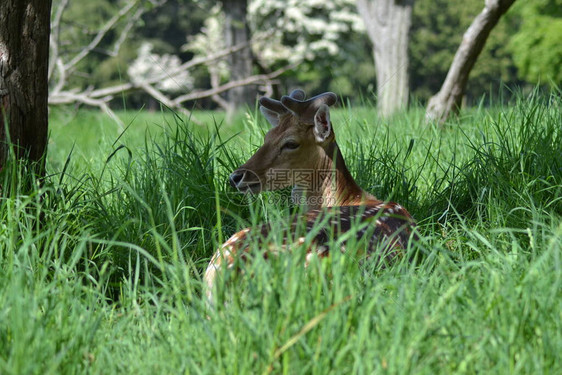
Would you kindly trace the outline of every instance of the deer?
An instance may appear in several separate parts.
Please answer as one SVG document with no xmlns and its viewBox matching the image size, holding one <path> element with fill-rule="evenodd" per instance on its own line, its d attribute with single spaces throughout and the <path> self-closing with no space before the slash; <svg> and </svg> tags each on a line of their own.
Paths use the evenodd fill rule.
<svg viewBox="0 0 562 375">
<path fill-rule="evenodd" d="M 288 218 L 289 224 L 280 245 L 270 244 L 267 239 L 272 227 L 271 223 L 243 229 L 234 234 L 218 248 L 208 264 L 203 278 L 206 297 L 209 303 L 213 304 L 213 291 L 220 274 L 227 269 L 233 269 L 236 261 L 245 262 L 251 257 L 251 242 L 257 243 L 264 259 L 281 252 L 291 251 L 299 246 L 306 247 L 305 268 L 313 256 L 321 258 L 329 256 L 334 237 L 359 227 L 353 235 L 357 241 L 363 241 L 362 255 L 368 258 L 374 255 L 387 265 L 403 256 L 411 241 L 417 241 L 416 223 L 408 211 L 397 203 L 379 200 L 358 185 L 347 168 L 342 154 L 336 140 L 330 117 L 330 107 L 337 102 L 337 95 L 329 91 L 306 100 L 304 91 L 297 89 L 277 100 L 266 97 L 259 98 L 260 110 L 271 125 L 271 129 L 265 134 L 263 145 L 242 165 L 229 175 L 230 185 L 242 193 L 258 194 L 262 191 L 292 187 L 291 201 L 305 205 L 305 214 Z M 304 223 L 304 232 L 302 236 L 295 235 L 299 230 L 299 223 Z M 319 225 L 311 239 L 307 239 L 306 234 Z M 336 250 L 345 252 L 346 241 Z"/>
</svg>

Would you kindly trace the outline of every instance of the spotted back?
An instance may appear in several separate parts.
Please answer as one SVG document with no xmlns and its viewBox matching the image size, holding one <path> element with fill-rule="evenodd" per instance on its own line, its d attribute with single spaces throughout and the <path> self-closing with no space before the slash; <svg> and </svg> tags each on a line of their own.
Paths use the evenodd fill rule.
<svg viewBox="0 0 562 375">
<path fill-rule="evenodd" d="M 270 223 L 253 228 L 246 228 L 232 235 L 217 251 L 209 263 L 204 278 L 207 289 L 207 297 L 212 300 L 212 291 L 217 275 L 225 269 L 233 269 L 236 262 L 246 262 L 250 257 L 250 248 L 259 249 L 258 254 L 266 259 L 281 252 L 285 252 L 306 245 L 306 267 L 313 256 L 321 258 L 329 256 L 332 250 L 346 252 L 348 243 L 353 240 L 357 243 L 357 256 L 373 260 L 383 267 L 404 256 L 410 242 L 417 240 L 414 221 L 409 212 L 397 203 L 381 201 L 359 206 L 340 206 L 311 210 L 302 215 L 295 215 L 288 226 L 281 230 Z M 337 249 L 332 248 L 340 236 L 351 230 L 355 234 L 340 242 Z"/>
</svg>

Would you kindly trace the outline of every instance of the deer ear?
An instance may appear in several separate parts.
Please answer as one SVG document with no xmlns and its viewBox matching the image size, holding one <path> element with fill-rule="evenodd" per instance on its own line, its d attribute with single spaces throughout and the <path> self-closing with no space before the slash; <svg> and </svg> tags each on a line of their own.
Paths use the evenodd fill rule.
<svg viewBox="0 0 562 375">
<path fill-rule="evenodd" d="M 318 109 L 314 117 L 314 127 L 313 131 L 317 142 L 322 143 L 328 139 L 332 133 L 332 129 L 331 125 L 329 109 L 328 105 L 322 104 Z"/>
<path fill-rule="evenodd" d="M 271 110 L 270 110 L 263 106 L 260 106 L 260 110 L 261 112 L 272 126 L 273 127 L 277 126 L 279 122 L 279 114 Z"/>
</svg>

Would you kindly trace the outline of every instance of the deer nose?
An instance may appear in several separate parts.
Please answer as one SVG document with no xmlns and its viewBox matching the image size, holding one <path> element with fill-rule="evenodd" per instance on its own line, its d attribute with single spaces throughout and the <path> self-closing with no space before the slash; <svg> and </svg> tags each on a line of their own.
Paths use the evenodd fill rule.
<svg viewBox="0 0 562 375">
<path fill-rule="evenodd" d="M 238 185 L 242 180 L 245 174 L 244 172 L 240 171 L 234 171 L 234 172 L 230 174 L 229 178 L 230 184 L 232 187 L 236 188 Z"/>
</svg>

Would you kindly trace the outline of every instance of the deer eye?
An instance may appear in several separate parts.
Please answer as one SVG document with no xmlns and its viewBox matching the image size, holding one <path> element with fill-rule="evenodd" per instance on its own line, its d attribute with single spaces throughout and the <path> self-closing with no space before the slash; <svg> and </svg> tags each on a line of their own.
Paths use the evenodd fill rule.
<svg viewBox="0 0 562 375">
<path fill-rule="evenodd" d="M 281 148 L 282 151 L 286 149 L 292 150 L 297 149 L 300 145 L 297 143 L 293 141 L 286 141 Z"/>
</svg>

